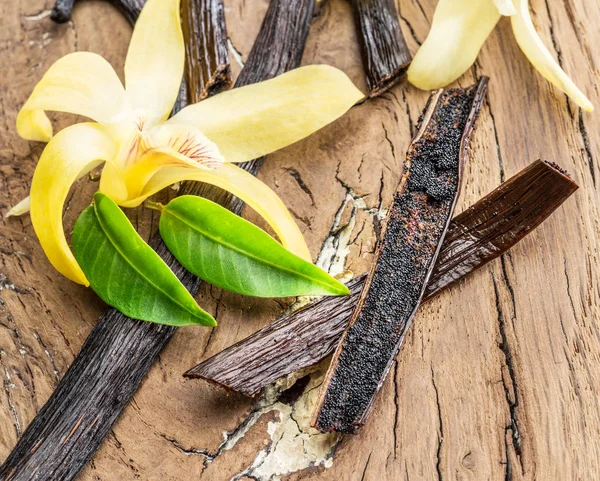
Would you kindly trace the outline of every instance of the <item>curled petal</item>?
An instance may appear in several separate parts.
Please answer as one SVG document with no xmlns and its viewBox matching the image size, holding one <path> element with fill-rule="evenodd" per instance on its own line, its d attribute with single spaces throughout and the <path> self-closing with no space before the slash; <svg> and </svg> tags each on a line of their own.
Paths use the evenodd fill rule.
<svg viewBox="0 0 600 481">
<path fill-rule="evenodd" d="M 244 170 L 232 164 L 226 163 L 216 169 L 196 169 L 180 167 L 168 167 L 161 170 L 151 178 L 139 197 L 122 204 L 125 207 L 134 207 L 140 204 L 148 197 L 168 186 L 186 180 L 194 180 L 214 185 L 230 192 L 246 203 L 265 219 L 273 229 L 284 246 L 293 253 L 310 262 L 311 258 L 309 250 L 297 225 L 280 198 L 264 183 Z"/>
<path fill-rule="evenodd" d="M 85 116 L 102 123 L 112 123 L 117 121 L 128 108 L 128 102 L 121 82 L 108 62 L 98 55 L 87 52 L 76 52 L 65 56 L 54 63 L 36 86 L 31 95 L 17 116 L 17 130 L 20 136 L 28 140 L 49 141 L 53 134 L 52 125 L 43 110 L 61 111 Z"/>
<path fill-rule="evenodd" d="M 109 162 L 104 165 L 101 176 L 100 181 L 99 191 L 109 197 L 115 202 L 120 205 L 128 199 L 129 195 L 127 186 L 125 183 L 123 170 L 117 166 L 114 162 Z"/>
<path fill-rule="evenodd" d="M 574 83 L 571 79 L 562 69 L 544 45 L 536 31 L 530 16 L 528 0 L 514 0 L 517 7 L 517 14 L 511 17 L 512 28 L 517 42 L 522 51 L 531 63 L 541 75 L 574 100 L 575 103 L 583 109 L 592 112 L 594 108 L 590 101 Z"/>
<path fill-rule="evenodd" d="M 421 89 L 430 90 L 444 87 L 456 80 L 467 70 L 472 66 L 483 44 L 501 17 L 497 7 L 489 0 L 440 0 L 436 8 L 429 34 L 415 56 L 407 72 L 409 82 Z"/>
<path fill-rule="evenodd" d="M 100 164 L 103 160 L 112 158 L 115 153 L 115 146 L 100 124 L 90 123 L 84 123 L 71 126 L 59 132 L 49 143 L 44 150 L 34 173 L 31 189 L 31 219 L 34 230 L 46 255 L 54 267 L 68 278 L 80 284 L 90 285 L 75 259 L 67 243 L 62 223 L 63 206 L 71 186 L 83 172 L 88 172 Z"/>
<path fill-rule="evenodd" d="M 186 124 L 195 126 L 217 145 L 224 158 L 229 162 L 242 162 L 254 159 L 292 144 L 308 136 L 338 118 L 364 96 L 341 70 L 325 65 L 313 65 L 296 69 L 269 80 L 225 92 L 185 108 L 168 121 L 169 124 Z"/>
<path fill-rule="evenodd" d="M 135 25 L 125 64 L 126 91 L 133 108 L 143 110 L 153 120 L 164 120 L 170 114 L 178 94 L 184 70 L 184 45 L 180 19 L 180 0 L 147 0 Z"/>
<path fill-rule="evenodd" d="M 10 209 L 6 216 L 7 217 L 15 216 L 19 216 L 24 214 L 30 211 L 30 197 L 28 196 L 22 200 Z"/>
</svg>

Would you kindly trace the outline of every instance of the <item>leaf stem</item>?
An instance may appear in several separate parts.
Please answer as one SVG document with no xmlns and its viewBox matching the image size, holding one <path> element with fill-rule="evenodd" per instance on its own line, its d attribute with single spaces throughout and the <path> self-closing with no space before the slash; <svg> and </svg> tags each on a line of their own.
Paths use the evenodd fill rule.
<svg viewBox="0 0 600 481">
<path fill-rule="evenodd" d="M 163 209 L 164 209 L 164 205 L 158 202 L 148 201 L 144 202 L 144 207 L 148 209 L 157 211 L 162 213 Z"/>
</svg>

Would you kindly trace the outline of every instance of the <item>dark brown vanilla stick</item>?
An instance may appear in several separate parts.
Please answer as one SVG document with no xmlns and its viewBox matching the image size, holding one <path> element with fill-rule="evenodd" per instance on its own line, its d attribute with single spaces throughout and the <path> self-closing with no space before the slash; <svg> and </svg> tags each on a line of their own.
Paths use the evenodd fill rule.
<svg viewBox="0 0 600 481">
<path fill-rule="evenodd" d="M 369 413 L 375 398 L 399 350 L 401 343 L 424 294 L 427 283 L 450 221 L 459 191 L 462 167 L 471 133 L 487 87 L 487 79 L 482 79 L 479 84 L 466 89 L 440 90 L 433 94 L 422 116 L 418 132 L 408 149 L 402 178 L 385 221 L 375 255 L 377 261 L 369 273 L 350 321 L 337 347 L 323 384 L 313 420 L 313 426 L 323 432 L 353 433 L 363 424 Z"/>
<path fill-rule="evenodd" d="M 172 327 L 133 320 L 112 309 L 108 309 L 86 340 L 79 353 L 50 398 L 33 420 L 0 470 L 0 481 L 46 481 L 51 480 L 70 481 L 77 475 L 94 453 L 110 430 L 113 424 L 136 391 L 158 355 L 176 330 Z M 288 38 L 275 38 L 277 42 L 290 48 L 290 51 L 268 47 L 268 51 L 258 51 L 253 54 L 261 57 L 283 55 L 288 61 L 281 59 L 273 64 L 273 70 L 249 57 L 245 69 L 260 64 L 265 79 L 299 66 L 295 61 L 305 46 L 296 41 L 290 42 Z M 150 243 L 190 292 L 196 293 L 200 284 L 199 280 L 181 267 L 156 234 L 152 238 Z M 216 201 L 239 213 L 242 205 L 216 188 L 189 184 L 180 193 L 195 193 Z M 256 175 L 261 162 L 250 161 L 242 165 L 248 171 Z M 306 38 L 309 26 L 305 24 L 295 24 L 304 31 L 293 34 L 293 39 Z M 267 17 L 257 38 L 274 29 Z M 287 4 L 297 6 L 297 2 L 278 0 L 277 5 Z M 302 16 L 302 11 L 293 13 Z"/>
<path fill-rule="evenodd" d="M 260 36 L 256 39 L 248 59 L 236 83 L 246 85 L 258 82 L 273 77 L 286 70 L 285 65 L 300 65 L 301 60 L 309 30 L 309 26 L 313 13 L 315 0 L 271 0 L 263 24 Z"/>
<path fill-rule="evenodd" d="M 501 185 L 492 192 L 455 218 L 448 229 L 442 250 L 437 259 L 436 268 L 430 277 L 427 289 L 427 296 L 433 296 L 454 282 L 501 255 L 539 225 L 570 196 L 578 189 L 578 185 L 559 167 L 554 163 L 538 160 Z"/>
<path fill-rule="evenodd" d="M 506 252 L 539 225 L 577 190 L 578 186 L 557 165 L 542 161 L 536 161 L 500 186 L 461 214 L 454 218 L 449 227 L 422 301 L 429 299 Z M 253 396 L 269 384 L 286 375 L 320 362 L 333 351 L 349 321 L 363 287 L 366 275 L 362 275 L 349 282 L 350 295 L 342 297 L 324 297 L 299 310 L 281 318 L 250 336 L 206 360 L 186 373 L 185 377 L 206 379 L 228 389 L 237 391 L 247 396 Z"/>
<path fill-rule="evenodd" d="M 354 11 L 355 22 L 360 43 L 364 68 L 370 97 L 376 97 L 394 85 L 402 78 L 412 59 L 401 30 L 395 5 L 393 0 L 352 0 Z"/>
<path fill-rule="evenodd" d="M 108 0 L 118 8 L 132 25 L 135 23 L 144 4 L 145 4 L 145 0 Z M 56 1 L 51 14 L 51 19 L 58 23 L 64 23 L 70 20 L 75 0 L 56 0 Z"/>
<path fill-rule="evenodd" d="M 186 43 L 186 84 L 188 88 L 188 93 L 196 102 L 204 99 L 215 93 L 229 89 L 232 83 L 231 73 L 227 43 L 227 34 L 222 0 L 182 0 L 182 12 L 181 19 L 185 38 L 189 39 Z M 195 82 L 194 79 L 203 79 Z"/>
</svg>

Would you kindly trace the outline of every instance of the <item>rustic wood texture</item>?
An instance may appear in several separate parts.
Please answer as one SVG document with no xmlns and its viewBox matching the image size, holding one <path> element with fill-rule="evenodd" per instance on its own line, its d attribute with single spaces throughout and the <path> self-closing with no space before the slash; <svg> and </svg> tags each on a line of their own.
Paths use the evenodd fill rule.
<svg viewBox="0 0 600 481">
<path fill-rule="evenodd" d="M 204 286 L 197 299 L 221 321 L 216 331 L 190 328 L 177 331 L 126 410 L 79 480 L 190 480 L 268 479 L 278 473 L 287 480 L 510 479 L 600 479 L 600 410 L 600 348 L 597 324 L 600 314 L 599 240 L 600 117 L 582 113 L 536 73 L 519 51 L 506 18 L 489 38 L 475 67 L 457 84 L 467 86 L 482 74 L 491 75 L 489 96 L 474 136 L 458 212 L 538 157 L 556 161 L 573 175 L 581 189 L 543 225 L 506 255 L 422 307 L 367 423 L 356 436 L 343 439 L 332 458 L 306 470 L 298 458 L 313 456 L 310 450 L 287 451 L 288 464 L 277 466 L 275 454 L 290 444 L 289 401 L 249 400 L 180 376 L 186 369 L 259 329 L 282 313 L 281 301 L 254 301 Z M 304 231 L 315 260 L 335 273 L 350 268 L 356 275 L 367 271 L 372 261 L 375 231 L 381 213 L 390 203 L 411 133 L 428 94 L 401 83 L 376 99 L 354 108 L 347 116 L 304 141 L 268 157 L 260 176 L 284 198 Z M 35 239 L 29 218 L 0 220 L 0 376 L 0 459 L 4 460 L 23 431 L 51 393 L 105 308 L 90 290 L 72 284 L 51 269 Z M 3 127 L 0 131 L 0 210 L 2 214 L 26 193 L 42 145 L 19 140 L 13 127 L 16 113 L 43 72 L 60 56 L 77 49 L 102 53 L 120 72 L 131 30 L 126 20 L 108 3 L 91 0 L 76 6 L 71 22 L 57 26 L 49 20 L 51 1 L 0 2 L 3 27 L 0 36 L 3 71 L 0 94 Z M 532 0 L 532 15 L 544 41 L 595 104 L 600 108 L 600 29 L 600 4 L 584 0 L 550 1 Z M 364 74 L 350 5 L 342 0 L 327 0 L 314 20 L 303 63 L 329 63 L 343 68 L 365 92 Z M 249 2 L 225 1 L 234 75 L 247 56 L 267 6 L 265 1 Z M 436 1 L 402 0 L 398 5 L 404 33 L 412 53 L 426 36 Z M 70 197 L 64 220 L 68 226 L 87 203 L 96 186 L 82 179 Z M 156 227 L 157 217 L 141 209 L 130 214 L 146 236 Z M 70 124 L 72 116 L 53 115 L 61 127 Z M 298 438 L 312 449 L 308 433 Z M 257 222 L 256 214 L 246 211 L 246 217 Z"/>
</svg>

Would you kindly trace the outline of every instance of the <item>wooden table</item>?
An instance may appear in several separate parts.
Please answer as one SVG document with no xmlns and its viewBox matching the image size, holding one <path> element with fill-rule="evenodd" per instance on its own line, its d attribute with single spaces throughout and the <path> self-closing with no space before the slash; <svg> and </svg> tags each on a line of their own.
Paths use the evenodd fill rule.
<svg viewBox="0 0 600 481">
<path fill-rule="evenodd" d="M 421 308 L 366 426 L 357 435 L 343 439 L 317 434 L 306 427 L 320 379 L 317 371 L 277 401 L 281 385 L 253 401 L 180 376 L 185 370 L 276 318 L 287 304 L 273 300 L 258 302 L 205 286 L 198 302 L 217 315 L 221 325 L 213 331 L 202 328 L 180 328 L 80 480 L 180 480 L 278 479 L 361 480 L 504 479 L 551 480 L 600 479 L 600 336 L 597 323 L 600 318 L 600 194 L 600 116 L 583 113 L 534 71 L 515 44 L 508 19 L 503 19 L 487 42 L 475 67 L 458 83 L 465 86 L 482 74 L 491 75 L 489 98 L 475 133 L 458 212 L 536 158 L 551 159 L 570 171 L 582 188 L 556 214 L 508 254 Z M 376 222 L 390 201 L 404 153 L 428 94 L 403 83 L 377 99 L 353 109 L 343 118 L 304 141 L 270 156 L 260 176 L 283 197 L 305 234 L 315 260 L 335 273 L 347 268 L 356 274 L 366 271 L 373 258 Z M 20 219 L 2 219 L 0 225 L 0 408 L 0 459 L 4 459 L 59 380 L 105 307 L 92 291 L 71 283 L 49 267 L 26 216 Z M 44 72 L 60 56 L 79 49 L 101 53 L 121 72 L 131 28 L 107 2 L 89 1 L 77 6 L 71 23 L 56 26 L 49 18 L 50 0 L 0 1 L 2 77 L 0 81 L 0 210 L 3 214 L 26 194 L 43 145 L 19 139 L 14 125 L 16 113 Z M 544 41 L 596 106 L 600 108 L 600 3 L 590 0 L 532 1 L 532 15 Z M 343 0 L 329 0 L 314 21 L 303 63 L 329 63 L 342 69 L 364 90 L 364 79 L 349 5 Z M 247 56 L 267 3 L 229 0 L 226 4 L 234 73 Z M 402 27 L 413 53 L 426 36 L 436 1 L 401 0 Z M 77 184 L 67 203 L 65 222 L 69 227 L 97 187 L 85 179 Z M 157 224 L 153 212 L 140 209 L 129 214 L 146 237 Z M 52 115 L 61 128 L 73 122 L 72 115 Z M 249 209 L 245 216 L 261 223 Z"/>
</svg>

